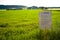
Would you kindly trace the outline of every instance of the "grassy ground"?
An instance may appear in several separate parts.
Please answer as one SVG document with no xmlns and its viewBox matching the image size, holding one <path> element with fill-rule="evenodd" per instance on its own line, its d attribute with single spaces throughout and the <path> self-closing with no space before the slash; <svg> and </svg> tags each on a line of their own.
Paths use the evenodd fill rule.
<svg viewBox="0 0 60 40">
<path fill-rule="evenodd" d="M 39 28 L 39 14 L 42 10 L 7 10 L 7 11 L 0 11 L 0 40 L 43 40 L 43 36 L 44 34 L 43 31 L 40 32 L 40 28 Z M 60 37 L 60 32 L 59 32 L 60 30 L 59 29 L 60 29 L 60 11 L 52 11 L 52 30 L 51 31 L 48 31 L 48 33 L 47 33 L 47 40 L 59 40 L 60 39 L 59 37 Z M 53 30 L 53 31 L 52 31 Z"/>
</svg>

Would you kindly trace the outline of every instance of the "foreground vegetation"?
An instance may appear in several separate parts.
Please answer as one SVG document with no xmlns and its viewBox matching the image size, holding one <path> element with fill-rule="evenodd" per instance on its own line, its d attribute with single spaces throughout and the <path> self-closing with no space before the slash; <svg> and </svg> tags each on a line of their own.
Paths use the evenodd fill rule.
<svg viewBox="0 0 60 40">
<path fill-rule="evenodd" d="M 43 40 L 44 38 L 44 33 L 42 29 L 40 32 L 39 23 L 39 13 L 43 10 L 7 10 L 5 11 L 0 11 L 0 40 Z M 47 30 L 47 34 L 46 37 L 47 35 L 47 40 L 60 40 L 60 17 L 59 19 L 60 15 L 60 11 L 54 11 L 56 10 L 52 11 L 52 29 L 51 30 Z"/>
</svg>

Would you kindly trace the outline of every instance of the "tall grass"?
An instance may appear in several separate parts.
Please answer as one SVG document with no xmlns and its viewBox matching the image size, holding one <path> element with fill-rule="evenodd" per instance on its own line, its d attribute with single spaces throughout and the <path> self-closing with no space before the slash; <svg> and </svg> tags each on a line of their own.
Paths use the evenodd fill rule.
<svg viewBox="0 0 60 40">
<path fill-rule="evenodd" d="M 41 10 L 8 10 L 6 11 L 0 11 L 0 40 L 44 40 L 44 31 L 42 30 L 40 30 L 39 23 L 39 15 L 38 15 L 40 11 L 41 13 Z M 59 19 L 60 15 L 60 11 L 52 11 L 52 29 L 51 30 L 47 30 L 47 36 L 46 34 L 47 39 L 45 40 L 60 40 L 60 17 Z"/>
</svg>

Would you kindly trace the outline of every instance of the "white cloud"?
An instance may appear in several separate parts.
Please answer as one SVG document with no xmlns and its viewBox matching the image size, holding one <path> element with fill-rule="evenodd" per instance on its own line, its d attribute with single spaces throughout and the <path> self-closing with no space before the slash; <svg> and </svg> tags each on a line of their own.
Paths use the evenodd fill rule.
<svg viewBox="0 0 60 40">
<path fill-rule="evenodd" d="M 59 6 L 60 8 L 60 0 L 0 0 L 0 4 L 9 5 L 22 5 L 31 6 L 35 5 L 36 6 L 47 6 L 45 7 L 51 6 L 49 7 L 53 6 L 57 6 L 55 7 Z"/>
</svg>

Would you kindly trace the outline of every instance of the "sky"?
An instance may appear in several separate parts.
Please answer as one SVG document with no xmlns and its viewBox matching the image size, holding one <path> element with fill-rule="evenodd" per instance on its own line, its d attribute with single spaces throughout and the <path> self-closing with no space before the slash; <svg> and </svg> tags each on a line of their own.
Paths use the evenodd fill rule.
<svg viewBox="0 0 60 40">
<path fill-rule="evenodd" d="M 38 6 L 50 7 L 60 7 L 60 0 L 0 0 L 0 5 L 19 5 L 32 6 L 37 6 L 40 7 Z"/>
</svg>

